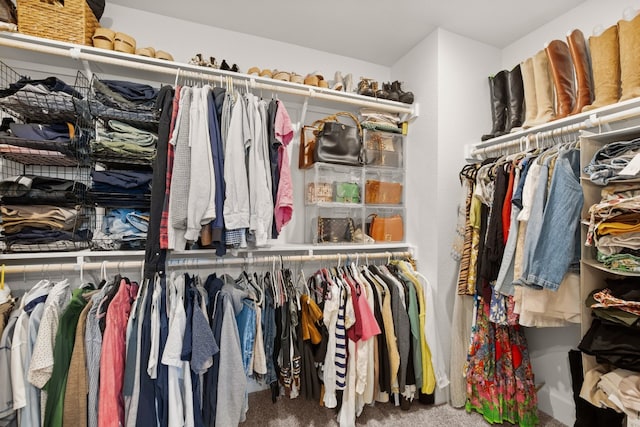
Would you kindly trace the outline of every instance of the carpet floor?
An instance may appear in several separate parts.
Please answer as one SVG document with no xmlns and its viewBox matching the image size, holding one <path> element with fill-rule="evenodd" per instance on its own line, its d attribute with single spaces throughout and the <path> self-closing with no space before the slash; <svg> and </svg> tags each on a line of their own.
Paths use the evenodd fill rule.
<svg viewBox="0 0 640 427">
<path fill-rule="evenodd" d="M 416 401 L 412 405 L 410 409 L 406 411 L 389 404 L 378 404 L 374 406 L 366 406 L 361 416 L 357 418 L 356 425 L 361 426 L 408 427 L 431 426 L 463 427 L 486 426 L 490 425 L 477 413 L 468 413 L 463 409 L 456 409 L 447 404 L 426 406 Z M 335 410 L 320 407 L 316 402 L 308 401 L 303 398 L 291 399 L 279 398 L 276 404 L 272 403 L 269 390 L 249 394 L 249 409 L 246 422 L 240 425 L 244 427 L 254 426 L 259 427 L 303 427 L 338 426 Z M 539 412 L 540 427 L 566 427 L 565 425 L 546 414 Z M 513 426 L 507 422 L 504 426 Z"/>
</svg>

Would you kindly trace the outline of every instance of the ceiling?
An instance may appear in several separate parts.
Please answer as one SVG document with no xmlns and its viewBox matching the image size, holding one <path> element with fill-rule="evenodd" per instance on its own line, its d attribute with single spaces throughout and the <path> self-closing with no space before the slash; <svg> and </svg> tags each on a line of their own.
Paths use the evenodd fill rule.
<svg viewBox="0 0 640 427">
<path fill-rule="evenodd" d="M 502 0 L 404 0 L 387 1 L 375 0 L 323 0 L 319 1 L 283 0 L 233 0 L 223 1 L 201 0 L 109 0 L 111 3 L 190 21 L 294 44 L 363 60 L 389 67 L 437 27 L 501 48 L 506 46 L 561 14 L 575 7 L 585 0 L 546 0 L 524 1 Z"/>
</svg>

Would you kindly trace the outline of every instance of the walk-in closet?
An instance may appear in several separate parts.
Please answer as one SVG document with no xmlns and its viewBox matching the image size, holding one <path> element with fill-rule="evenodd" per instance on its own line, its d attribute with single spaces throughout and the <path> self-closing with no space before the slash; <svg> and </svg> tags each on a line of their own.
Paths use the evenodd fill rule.
<svg viewBox="0 0 640 427">
<path fill-rule="evenodd" d="M 631 427 L 640 425 L 640 220 L 640 2 L 636 0 L 579 0 L 442 4 L 434 1 L 378 4 L 338 2 L 303 4 L 290 0 L 269 3 L 123 0 L 0 0 L 0 426 L 341 426 L 521 426 Z"/>
</svg>

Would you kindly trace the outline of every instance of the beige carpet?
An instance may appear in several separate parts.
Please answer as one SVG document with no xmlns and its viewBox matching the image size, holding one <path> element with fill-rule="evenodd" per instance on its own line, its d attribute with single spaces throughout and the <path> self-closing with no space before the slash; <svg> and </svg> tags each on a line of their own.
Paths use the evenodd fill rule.
<svg viewBox="0 0 640 427">
<path fill-rule="evenodd" d="M 335 415 L 335 411 L 321 407 L 315 402 L 307 401 L 303 398 L 293 399 L 279 398 L 277 403 L 272 403 L 269 390 L 249 394 L 249 409 L 246 422 L 241 424 L 242 427 L 254 426 L 289 427 L 307 426 L 311 427 L 330 426 L 338 426 Z M 468 427 L 489 425 L 478 413 L 469 414 L 464 409 L 456 409 L 448 405 L 426 406 L 414 401 L 410 410 L 404 411 L 390 404 L 378 404 L 372 407 L 367 406 L 357 421 L 358 426 L 412 427 L 425 426 Z M 545 414 L 540 412 L 540 426 L 553 427 L 561 427 L 565 425 Z"/>
</svg>

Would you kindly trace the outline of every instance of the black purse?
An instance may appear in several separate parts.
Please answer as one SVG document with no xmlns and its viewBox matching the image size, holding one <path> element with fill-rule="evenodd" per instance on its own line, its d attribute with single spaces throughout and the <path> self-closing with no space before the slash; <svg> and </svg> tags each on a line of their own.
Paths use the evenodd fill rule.
<svg viewBox="0 0 640 427">
<path fill-rule="evenodd" d="M 317 243 L 337 243 L 352 242 L 355 234 L 355 226 L 352 218 L 337 218 L 317 217 Z"/>
<path fill-rule="evenodd" d="M 360 166 L 365 163 L 362 140 L 362 129 L 356 117 L 352 114 L 348 112 L 339 112 L 320 120 L 314 122 L 313 127 L 317 126 L 316 136 L 316 140 L 314 148 L 314 162 L 321 162 L 356 166 Z M 354 121 L 355 126 L 340 123 L 338 116 L 344 116 L 349 117 Z"/>
</svg>

